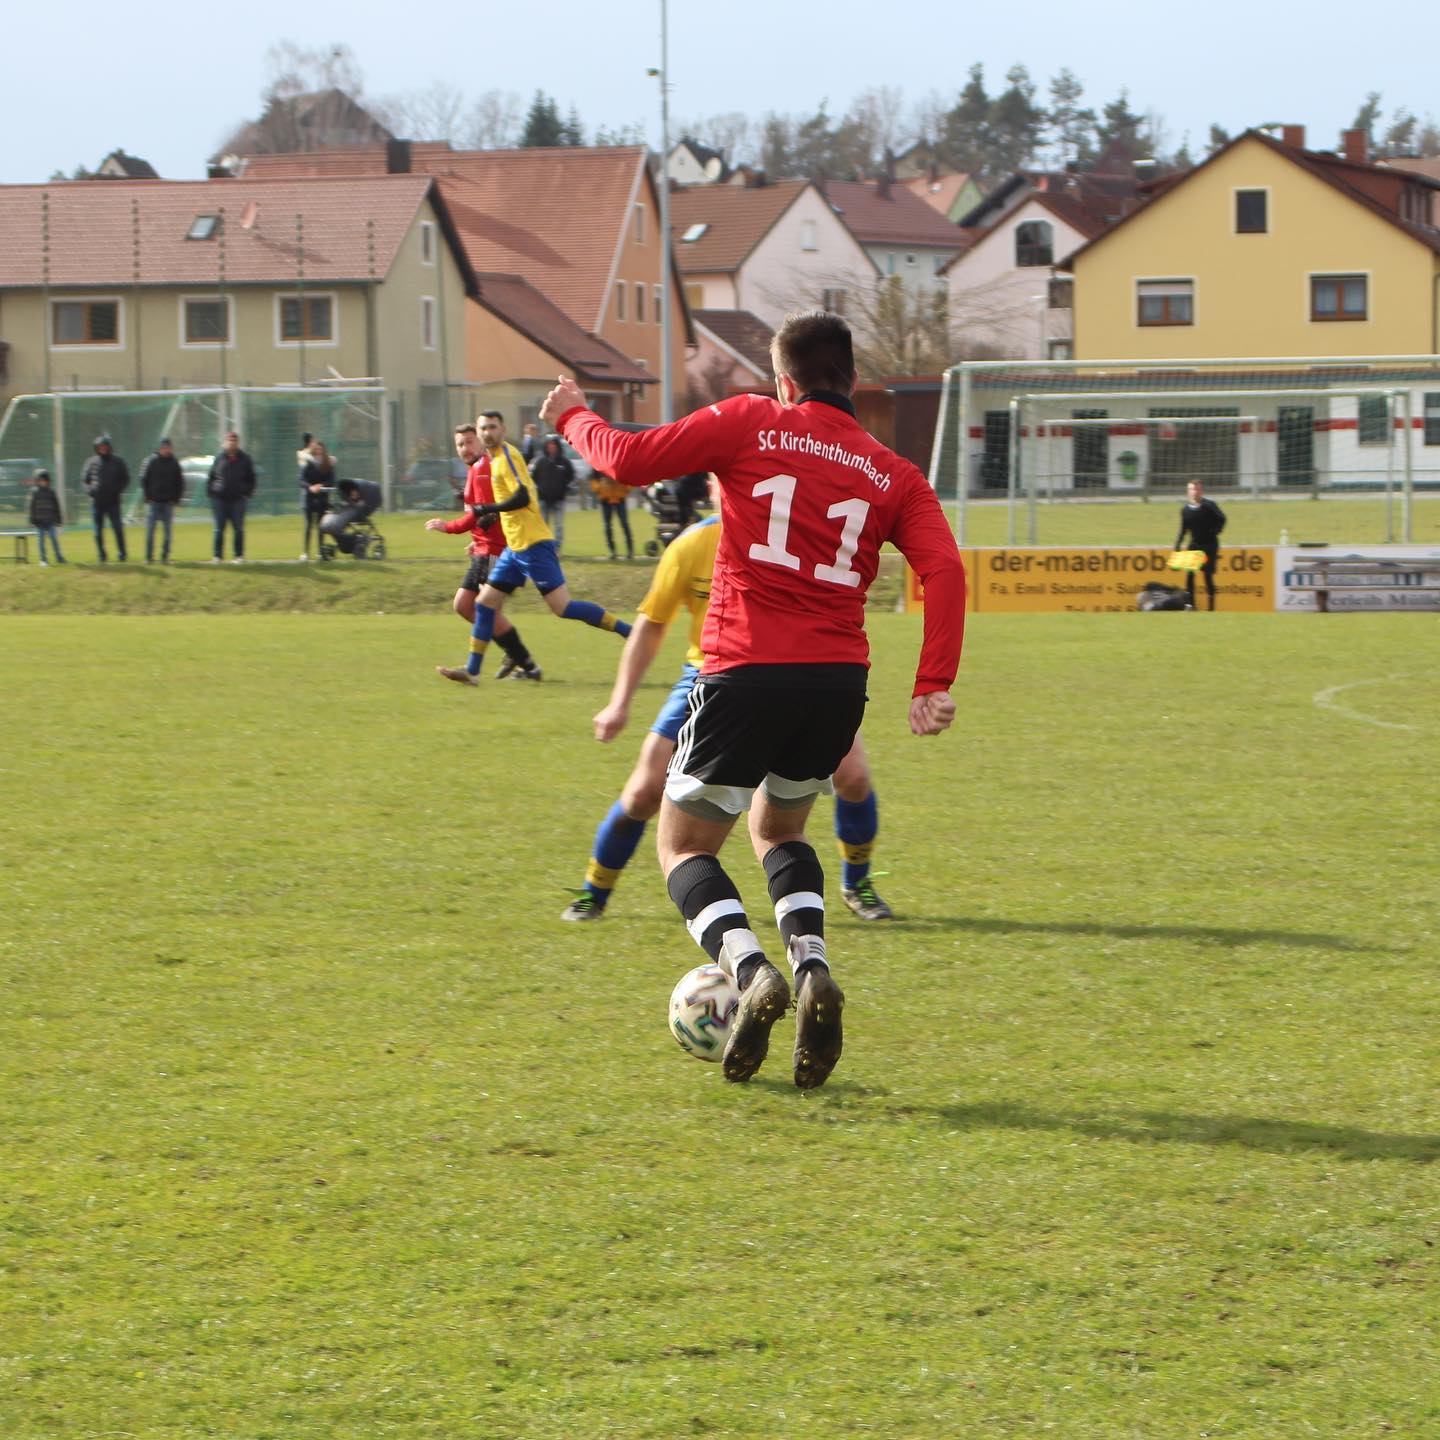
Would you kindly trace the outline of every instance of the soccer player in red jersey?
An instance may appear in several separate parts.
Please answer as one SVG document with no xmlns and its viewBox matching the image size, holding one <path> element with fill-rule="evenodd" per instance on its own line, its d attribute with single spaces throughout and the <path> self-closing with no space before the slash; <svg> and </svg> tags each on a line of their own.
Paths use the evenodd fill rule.
<svg viewBox="0 0 1440 1440">
<path fill-rule="evenodd" d="M 669 769 L 657 842 L 668 889 L 696 942 L 733 975 L 743 993 L 723 1060 L 727 1079 L 747 1081 L 766 1058 L 770 1029 L 790 1005 L 790 988 L 751 929 L 736 887 L 717 857 L 739 814 L 748 808 L 750 837 L 763 867 L 797 988 L 794 1082 L 803 1089 L 823 1084 L 841 1055 L 843 994 L 829 972 L 824 943 L 823 868 L 803 832 L 810 809 L 853 742 L 863 717 L 868 656 L 863 604 L 886 540 L 902 551 L 925 587 L 924 637 L 909 713 L 912 732 L 930 736 L 950 727 L 956 711 L 950 693 L 963 643 L 965 575 L 952 531 L 925 476 L 858 425 L 850 398 L 857 383 L 850 332 L 842 318 L 819 311 L 788 316 L 771 342 L 778 399 L 743 394 L 641 433 L 615 430 L 585 407 L 583 391 L 563 377 L 540 412 L 595 468 L 633 487 L 697 470 L 715 472 L 722 491 L 722 526 L 703 641 L 704 660 Z"/>
<path fill-rule="evenodd" d="M 455 428 L 454 442 L 457 455 L 469 467 L 463 497 L 464 513 L 449 521 L 436 517 L 426 521 L 426 530 L 450 534 L 471 533 L 470 564 L 453 601 L 454 612 L 473 627 L 477 597 L 488 577 L 490 565 L 505 549 L 504 531 L 497 518 L 483 526 L 473 515 L 473 507 L 495 503 L 488 464 L 475 424 L 463 424 Z M 517 679 L 542 680 L 542 672 L 508 618 L 500 614 L 495 623 L 494 640 L 507 654 L 495 677 L 502 680 L 514 674 Z M 478 685 L 478 678 L 470 675 L 464 667 L 437 667 L 438 674 L 459 684 Z"/>
</svg>

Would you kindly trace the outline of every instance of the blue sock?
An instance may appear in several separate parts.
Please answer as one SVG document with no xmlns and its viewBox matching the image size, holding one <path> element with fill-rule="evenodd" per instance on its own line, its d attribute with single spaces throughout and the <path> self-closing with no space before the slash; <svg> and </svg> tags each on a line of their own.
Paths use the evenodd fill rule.
<svg viewBox="0 0 1440 1440">
<path fill-rule="evenodd" d="M 470 645 L 470 653 L 466 664 L 467 672 L 472 676 L 480 673 L 484 653 L 493 635 L 496 613 L 492 608 L 477 604 Z"/>
<path fill-rule="evenodd" d="M 857 802 L 846 801 L 837 795 L 835 799 L 835 829 L 844 863 L 842 869 L 842 882 L 845 888 L 852 889 L 868 874 L 878 828 L 878 805 L 873 789 L 864 800 Z"/>
<path fill-rule="evenodd" d="M 561 614 L 561 618 L 581 621 L 589 625 L 616 633 L 623 638 L 629 636 L 632 626 L 594 602 L 572 599 Z"/>
<path fill-rule="evenodd" d="M 627 815 L 621 802 L 616 800 L 597 830 L 592 848 L 592 857 L 586 871 L 585 888 L 602 908 L 607 901 L 621 872 L 633 856 L 645 831 L 647 821 L 633 819 Z"/>
</svg>

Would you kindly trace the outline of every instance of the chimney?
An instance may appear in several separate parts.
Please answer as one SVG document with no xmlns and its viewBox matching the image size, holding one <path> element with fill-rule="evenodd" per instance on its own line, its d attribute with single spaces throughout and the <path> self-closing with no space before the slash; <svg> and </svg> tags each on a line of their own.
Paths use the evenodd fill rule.
<svg viewBox="0 0 1440 1440">
<path fill-rule="evenodd" d="M 1306 130 L 1304 125 L 1287 124 L 1281 127 L 1281 133 L 1282 143 L 1287 147 L 1302 151 L 1305 147 Z"/>
<path fill-rule="evenodd" d="M 390 139 L 386 144 L 386 174 L 406 174 L 412 171 L 411 141 L 402 139 Z"/>
<path fill-rule="evenodd" d="M 1369 163 L 1369 149 L 1367 132 L 1361 128 L 1342 131 L 1343 158 L 1351 164 L 1364 165 Z"/>
</svg>

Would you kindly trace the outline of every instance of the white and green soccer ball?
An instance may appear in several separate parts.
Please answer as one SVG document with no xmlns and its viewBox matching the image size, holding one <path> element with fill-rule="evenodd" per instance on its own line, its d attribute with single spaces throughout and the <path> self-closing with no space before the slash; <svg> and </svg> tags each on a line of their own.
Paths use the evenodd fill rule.
<svg viewBox="0 0 1440 1440">
<path fill-rule="evenodd" d="M 681 978 L 672 992 L 669 1008 L 670 1031 L 683 1050 L 696 1058 L 714 1063 L 721 1060 L 740 999 L 740 992 L 732 977 L 714 963 L 707 963 L 693 969 Z"/>
</svg>

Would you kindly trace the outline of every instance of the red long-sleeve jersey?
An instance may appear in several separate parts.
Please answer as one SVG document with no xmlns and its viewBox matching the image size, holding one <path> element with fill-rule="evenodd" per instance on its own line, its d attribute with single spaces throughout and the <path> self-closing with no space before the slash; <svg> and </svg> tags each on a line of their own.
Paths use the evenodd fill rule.
<svg viewBox="0 0 1440 1440">
<path fill-rule="evenodd" d="M 869 663 L 863 608 L 884 542 L 896 545 L 925 586 L 924 636 L 913 695 L 949 689 L 957 670 L 963 642 L 966 584 L 962 559 L 942 508 L 922 472 L 865 432 L 848 408 L 816 397 L 791 407 L 759 395 L 741 395 L 704 408 L 676 422 L 643 432 L 619 432 L 586 408 L 571 409 L 559 420 L 562 433 L 595 468 L 632 486 L 707 469 L 721 482 L 723 523 L 703 641 L 705 674 L 753 664 Z"/>
<path fill-rule="evenodd" d="M 505 547 L 503 529 L 498 519 L 489 528 L 483 528 L 475 521 L 470 506 L 495 503 L 490 477 L 490 462 L 487 454 L 469 466 L 463 497 L 465 512 L 444 523 L 443 528 L 447 534 L 460 534 L 469 531 L 472 539 L 467 553 L 498 556 Z"/>
</svg>

